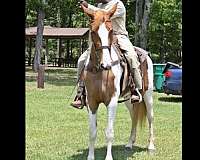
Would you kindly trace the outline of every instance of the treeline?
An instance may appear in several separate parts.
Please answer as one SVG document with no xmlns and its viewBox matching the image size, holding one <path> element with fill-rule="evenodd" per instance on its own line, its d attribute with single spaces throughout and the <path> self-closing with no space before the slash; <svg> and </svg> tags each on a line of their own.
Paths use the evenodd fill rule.
<svg viewBox="0 0 200 160">
<path fill-rule="evenodd" d="M 148 16 L 149 20 L 147 29 L 146 40 L 147 41 L 146 48 L 149 51 L 154 63 L 164 63 L 170 61 L 177 63 L 181 63 L 182 55 L 182 4 L 181 0 L 149 0 L 150 4 L 150 12 Z M 39 8 L 43 8 L 45 14 L 44 23 L 45 26 L 60 27 L 88 27 L 89 22 L 89 18 L 79 9 L 78 0 L 26 0 L 26 10 L 25 14 L 26 18 L 26 27 L 37 26 L 37 16 Z M 129 36 L 133 44 L 137 46 L 142 47 L 137 41 L 137 37 L 140 33 L 138 29 L 137 16 L 142 16 L 136 12 L 136 8 L 139 2 L 146 1 L 144 0 L 123 0 L 124 3 L 127 10 L 127 29 L 129 33 Z M 55 46 L 57 43 L 55 39 L 49 42 L 50 58 L 53 55 L 50 54 L 55 54 L 57 50 Z M 68 41 L 62 46 L 67 49 L 69 45 L 73 48 L 73 43 Z M 95 4 L 95 0 L 88 0 L 87 3 Z M 146 7 L 143 3 L 143 8 Z"/>
</svg>

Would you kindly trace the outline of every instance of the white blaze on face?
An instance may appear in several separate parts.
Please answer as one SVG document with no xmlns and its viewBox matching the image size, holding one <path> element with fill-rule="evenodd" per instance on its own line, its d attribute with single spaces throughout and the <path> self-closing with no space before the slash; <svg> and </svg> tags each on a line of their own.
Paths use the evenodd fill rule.
<svg viewBox="0 0 200 160">
<path fill-rule="evenodd" d="M 101 45 L 104 46 L 109 46 L 109 39 L 108 35 L 109 37 L 109 32 L 106 27 L 105 24 L 106 23 L 102 23 L 99 27 L 98 34 L 101 40 Z M 108 49 L 103 49 L 103 62 L 104 66 L 109 65 L 111 65 L 111 61 L 110 54 Z"/>
<path fill-rule="evenodd" d="M 108 65 L 111 65 L 113 59 L 113 61 L 119 60 L 118 59 L 118 57 L 115 51 L 111 45 L 111 56 L 110 58 L 110 54 L 108 49 L 103 49 L 103 63 L 104 67 Z M 98 34 L 101 40 L 102 46 L 109 46 L 109 32 L 106 27 L 105 24 L 106 23 L 104 23 L 99 26 Z M 122 73 L 122 69 L 119 63 L 118 65 L 112 66 L 112 71 L 115 77 L 114 81 L 115 85 L 116 86 L 120 87 L 120 78 Z M 120 90 L 120 88 L 116 88 L 117 92 L 118 97 L 119 96 Z M 112 60 L 111 58 L 112 56 Z"/>
<path fill-rule="evenodd" d="M 99 27 L 98 33 L 102 43 L 102 46 L 108 46 L 108 35 L 109 33 L 105 25 L 105 23 L 102 23 Z"/>
</svg>

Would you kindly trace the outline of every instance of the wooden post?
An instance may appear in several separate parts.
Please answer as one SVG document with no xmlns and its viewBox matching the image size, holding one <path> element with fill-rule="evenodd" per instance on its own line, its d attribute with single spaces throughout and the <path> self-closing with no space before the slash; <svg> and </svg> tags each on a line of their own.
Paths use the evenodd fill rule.
<svg viewBox="0 0 200 160">
<path fill-rule="evenodd" d="M 59 42 L 58 52 L 59 56 L 58 63 L 58 67 L 61 67 L 62 62 L 61 57 L 62 59 L 62 48 L 61 50 L 62 46 L 62 39 L 60 37 Z"/>
<path fill-rule="evenodd" d="M 80 47 L 79 54 L 79 58 L 82 53 L 82 39 L 80 37 L 80 39 L 79 46 L 80 44 L 79 49 Z"/>
<path fill-rule="evenodd" d="M 31 54 L 32 50 L 32 38 L 30 38 L 29 41 L 29 53 L 28 62 L 28 66 L 31 66 L 31 60 L 32 62 L 31 58 L 32 52 Z"/>
<path fill-rule="evenodd" d="M 45 71 L 45 66 L 43 65 L 39 65 L 38 73 L 37 82 L 37 88 L 44 88 L 44 83 L 45 73 L 44 75 Z"/>
<path fill-rule="evenodd" d="M 49 55 L 48 50 L 48 37 L 46 40 L 46 46 L 45 59 L 45 66 L 48 66 L 48 53 Z"/>
</svg>

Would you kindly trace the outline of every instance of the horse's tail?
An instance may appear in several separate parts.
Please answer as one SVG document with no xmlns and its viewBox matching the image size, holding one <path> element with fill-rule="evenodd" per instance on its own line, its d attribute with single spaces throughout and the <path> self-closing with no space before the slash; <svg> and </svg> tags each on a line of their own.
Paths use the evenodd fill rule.
<svg viewBox="0 0 200 160">
<path fill-rule="evenodd" d="M 146 106 L 143 100 L 142 102 L 138 104 L 134 104 L 133 109 L 133 126 L 134 124 L 137 128 L 138 121 L 140 124 L 141 129 L 142 127 L 142 125 L 143 127 L 146 121 L 146 117 L 147 113 Z"/>
</svg>

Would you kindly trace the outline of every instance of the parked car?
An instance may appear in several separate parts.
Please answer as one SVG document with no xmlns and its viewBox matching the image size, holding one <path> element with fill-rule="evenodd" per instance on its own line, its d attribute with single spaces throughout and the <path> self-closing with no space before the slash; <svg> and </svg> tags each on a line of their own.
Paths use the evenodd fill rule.
<svg viewBox="0 0 200 160">
<path fill-rule="evenodd" d="M 165 67 L 163 71 L 163 72 L 165 79 L 163 82 L 162 86 L 163 90 L 163 92 L 167 94 L 168 96 L 169 94 L 176 95 L 182 95 L 182 66 L 180 66 L 177 64 L 171 62 L 167 62 Z"/>
</svg>

